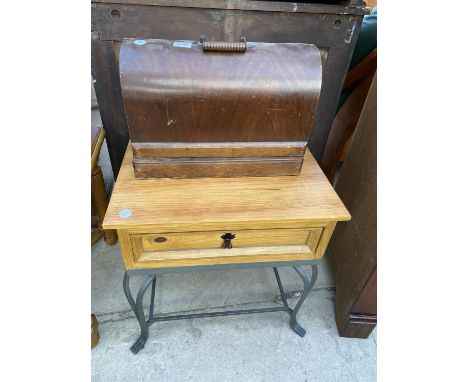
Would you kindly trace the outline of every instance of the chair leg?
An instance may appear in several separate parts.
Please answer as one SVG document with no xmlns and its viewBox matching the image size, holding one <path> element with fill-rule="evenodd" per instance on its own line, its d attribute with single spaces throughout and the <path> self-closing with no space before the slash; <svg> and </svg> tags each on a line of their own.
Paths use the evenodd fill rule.
<svg viewBox="0 0 468 382">
<path fill-rule="evenodd" d="M 107 209 L 108 203 L 104 182 L 102 171 L 99 165 L 96 166 L 92 173 L 91 183 L 91 187 L 92 199 L 96 209 L 100 222 L 100 226 L 101 226 Z M 115 230 L 103 230 L 105 242 L 109 245 L 114 245 L 117 241 L 117 235 Z"/>
<path fill-rule="evenodd" d="M 91 233 L 91 245 L 93 245 L 98 242 L 102 237 L 103 239 L 104 234 L 102 231 L 96 228 L 92 228 Z"/>
</svg>

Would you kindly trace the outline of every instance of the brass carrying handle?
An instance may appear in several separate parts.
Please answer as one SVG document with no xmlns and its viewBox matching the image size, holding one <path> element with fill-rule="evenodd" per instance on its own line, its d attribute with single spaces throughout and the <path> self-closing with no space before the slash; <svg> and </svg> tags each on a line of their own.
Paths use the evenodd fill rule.
<svg viewBox="0 0 468 382">
<path fill-rule="evenodd" d="M 213 41 L 206 41 L 205 36 L 200 36 L 200 42 L 204 51 L 230 52 L 246 52 L 247 46 L 246 38 L 242 37 L 240 42 L 235 42 Z"/>
</svg>

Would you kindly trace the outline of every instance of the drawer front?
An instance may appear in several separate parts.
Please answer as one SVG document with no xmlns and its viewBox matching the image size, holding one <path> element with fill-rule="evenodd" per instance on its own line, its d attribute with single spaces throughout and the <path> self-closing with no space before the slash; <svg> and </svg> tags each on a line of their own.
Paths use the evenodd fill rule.
<svg viewBox="0 0 468 382">
<path fill-rule="evenodd" d="M 135 234 L 131 236 L 135 264 L 145 263 L 149 266 L 186 266 L 248 262 L 283 261 L 313 259 L 323 228 L 306 228 L 302 229 L 241 230 L 237 231 L 180 232 L 174 233 Z M 228 233 L 236 236 L 231 241 L 232 248 L 222 248 L 225 240 L 221 237 Z"/>
<path fill-rule="evenodd" d="M 226 231 L 213 231 L 211 232 L 168 233 L 146 235 L 142 235 L 141 239 L 143 251 L 180 250 L 178 249 L 208 249 L 221 248 L 224 240 L 220 237 L 227 233 Z M 231 240 L 233 248 L 255 246 L 285 245 L 306 244 L 311 230 L 303 229 L 291 229 L 277 230 L 245 230 L 234 232 L 235 238 Z"/>
</svg>

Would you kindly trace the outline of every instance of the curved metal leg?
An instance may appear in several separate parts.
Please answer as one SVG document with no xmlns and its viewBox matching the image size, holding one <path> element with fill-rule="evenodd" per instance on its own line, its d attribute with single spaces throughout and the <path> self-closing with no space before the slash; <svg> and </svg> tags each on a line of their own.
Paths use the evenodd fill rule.
<svg viewBox="0 0 468 382">
<path fill-rule="evenodd" d="M 131 307 L 136 317 L 138 317 L 138 315 L 135 302 L 131 293 L 129 286 L 130 275 L 129 272 L 125 272 L 123 282 L 123 286 L 124 292 L 129 304 Z"/>
<path fill-rule="evenodd" d="M 155 275 L 149 275 L 144 281 L 141 286 L 138 293 L 136 303 L 136 315 L 139 322 L 141 332 L 139 338 L 131 348 L 130 350 L 135 354 L 139 352 L 144 346 L 148 338 L 149 333 L 148 329 L 148 325 L 145 319 L 142 302 L 146 290 L 155 278 Z"/>
<path fill-rule="evenodd" d="M 301 297 L 294 308 L 291 314 L 289 323 L 294 332 L 296 332 L 299 336 L 303 337 L 307 331 L 303 327 L 298 324 L 296 318 L 298 312 L 310 291 L 313 287 L 317 279 L 318 273 L 318 269 L 317 265 L 312 265 L 312 274 L 309 280 L 308 276 L 305 271 L 298 266 L 293 266 L 294 270 L 298 273 L 302 280 L 304 284 L 304 291 Z"/>
</svg>

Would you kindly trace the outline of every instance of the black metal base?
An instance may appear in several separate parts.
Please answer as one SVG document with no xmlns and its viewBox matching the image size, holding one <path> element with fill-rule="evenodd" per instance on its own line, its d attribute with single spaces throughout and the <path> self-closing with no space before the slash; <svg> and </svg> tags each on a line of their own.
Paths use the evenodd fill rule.
<svg viewBox="0 0 468 382">
<path fill-rule="evenodd" d="M 188 319 L 202 318 L 209 317 L 228 316 L 250 314 L 260 313 L 279 312 L 286 312 L 290 313 L 293 311 L 291 309 L 283 307 L 271 307 L 267 308 L 259 308 L 239 310 L 225 311 L 221 311 L 204 313 L 200 313 L 180 315 L 160 316 L 156 316 L 147 320 L 147 323 L 151 324 L 151 323 L 163 321 L 170 321 Z"/>
<path fill-rule="evenodd" d="M 298 265 L 292 267 L 299 275 L 303 281 L 304 285 L 303 293 L 293 309 L 289 307 L 277 268 L 273 267 L 276 278 L 283 303 L 283 307 L 274 307 L 247 309 L 201 313 L 178 315 L 154 315 L 154 305 L 156 281 L 157 273 L 163 273 L 160 269 L 154 273 L 149 273 L 140 288 L 135 302 L 129 288 L 129 278 L 132 271 L 125 272 L 123 283 L 124 291 L 128 301 L 135 315 L 139 322 L 141 333 L 139 338 L 130 349 L 135 355 L 144 347 L 149 335 L 149 326 L 156 322 L 210 317 L 227 316 L 262 313 L 281 312 L 287 312 L 290 316 L 289 324 L 293 331 L 302 337 L 306 334 L 306 330 L 297 323 L 297 314 L 304 301 L 315 283 L 318 275 L 318 269 L 316 264 L 311 264 L 312 270 L 312 276 L 309 278 L 304 270 Z M 150 284 L 152 284 L 151 299 L 148 319 L 146 320 L 143 309 L 142 302 L 145 293 Z"/>
</svg>

